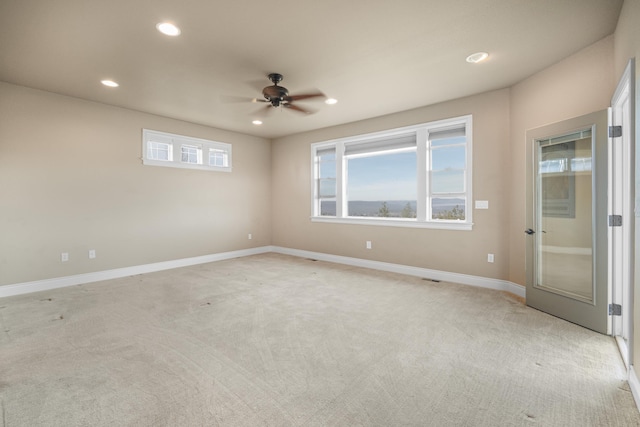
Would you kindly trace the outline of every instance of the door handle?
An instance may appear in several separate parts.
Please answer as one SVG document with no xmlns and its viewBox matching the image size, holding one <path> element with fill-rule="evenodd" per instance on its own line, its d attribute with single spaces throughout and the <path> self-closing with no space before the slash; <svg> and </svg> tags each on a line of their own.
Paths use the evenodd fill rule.
<svg viewBox="0 0 640 427">
<path fill-rule="evenodd" d="M 529 228 L 526 230 L 525 231 L 526 234 L 531 235 L 535 233 L 535 231 L 530 228 Z"/>
</svg>

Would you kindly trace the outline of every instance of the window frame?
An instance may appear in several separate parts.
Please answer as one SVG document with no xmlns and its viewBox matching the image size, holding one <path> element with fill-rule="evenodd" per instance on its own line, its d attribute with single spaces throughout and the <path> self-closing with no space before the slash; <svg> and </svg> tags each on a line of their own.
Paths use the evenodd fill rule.
<svg viewBox="0 0 640 427">
<path fill-rule="evenodd" d="M 148 129 L 143 129 L 142 136 L 142 159 L 143 165 L 214 171 L 228 172 L 232 172 L 232 148 L 231 144 L 197 138 Z M 169 160 L 164 160 L 154 159 L 149 157 L 149 142 L 169 144 Z M 218 166 L 210 164 L 210 150 L 221 151 L 225 153 L 227 160 L 227 166 Z M 182 160 L 182 147 L 197 148 L 197 163 L 190 163 Z"/>
<path fill-rule="evenodd" d="M 324 141 L 311 144 L 311 222 L 371 225 L 459 230 L 471 230 L 473 226 L 473 126 L 472 114 L 458 117 L 387 130 Z M 416 218 L 398 218 L 358 217 L 348 216 L 346 188 L 347 178 L 347 159 L 344 146 L 356 144 L 365 144 L 369 141 L 374 141 L 399 135 L 403 135 L 415 131 L 416 139 L 417 171 L 417 191 Z M 457 127 L 464 127 L 465 133 L 465 192 L 465 220 L 432 219 L 431 200 L 441 195 L 431 191 L 431 142 L 429 134 Z M 335 148 L 336 178 L 336 216 L 322 216 L 319 210 L 320 200 L 318 193 L 318 178 L 319 170 L 317 152 Z"/>
</svg>

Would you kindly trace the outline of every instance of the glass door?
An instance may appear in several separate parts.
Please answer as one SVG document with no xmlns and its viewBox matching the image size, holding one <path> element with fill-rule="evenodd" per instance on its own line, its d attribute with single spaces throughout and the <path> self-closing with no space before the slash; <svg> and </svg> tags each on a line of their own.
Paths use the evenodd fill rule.
<svg viewBox="0 0 640 427">
<path fill-rule="evenodd" d="M 607 110 L 528 131 L 526 240 L 527 250 L 527 305 L 602 333 L 608 333 L 610 329 L 608 306 L 607 167 Z"/>
</svg>

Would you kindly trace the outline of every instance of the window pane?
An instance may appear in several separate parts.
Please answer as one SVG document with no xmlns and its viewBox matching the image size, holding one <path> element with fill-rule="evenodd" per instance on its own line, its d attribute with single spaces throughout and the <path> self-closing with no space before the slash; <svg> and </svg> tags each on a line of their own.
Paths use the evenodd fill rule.
<svg viewBox="0 0 640 427">
<path fill-rule="evenodd" d="M 466 137 L 464 136 L 460 136 L 456 137 L 444 138 L 438 139 L 434 139 L 430 141 L 430 145 L 433 147 L 438 147 L 447 145 L 458 144 L 462 144 L 466 143 Z"/>
<path fill-rule="evenodd" d="M 147 145 L 148 149 L 148 153 L 147 155 L 149 159 L 156 160 L 162 160 L 167 161 L 171 160 L 170 157 L 170 144 L 151 141 L 149 141 Z"/>
<path fill-rule="evenodd" d="M 539 166 L 539 174 L 552 173 L 559 173 L 567 171 L 568 158 L 563 158 L 561 159 L 556 159 L 540 161 Z M 572 160 L 572 170 L 573 168 L 573 158 Z"/>
<path fill-rule="evenodd" d="M 466 150 L 464 146 L 451 146 L 447 147 L 433 148 L 432 153 L 432 168 L 434 171 L 439 170 L 443 170 L 448 168 L 461 169 L 465 169 L 465 152 Z"/>
<path fill-rule="evenodd" d="M 365 141 L 346 143 L 344 152 L 346 156 L 373 154 L 380 154 L 386 151 L 398 151 L 406 148 L 417 147 L 416 132 L 410 132 L 408 133 L 384 136 L 382 137 L 369 139 Z"/>
<path fill-rule="evenodd" d="M 319 179 L 319 197 L 324 198 L 332 198 L 336 196 L 336 181 L 334 177 L 329 179 Z"/>
<path fill-rule="evenodd" d="M 436 194 L 463 193 L 465 190 L 465 170 L 446 169 L 441 171 L 434 171 L 432 174 L 432 193 Z"/>
<path fill-rule="evenodd" d="M 446 146 L 432 149 L 432 176 L 431 189 L 433 193 L 461 193 L 465 191 L 465 152 L 466 150 L 464 146 Z"/>
<path fill-rule="evenodd" d="M 331 200 L 322 200 L 320 203 L 320 215 L 323 216 L 336 216 L 336 202 Z"/>
<path fill-rule="evenodd" d="M 337 193 L 336 166 L 336 152 L 335 148 L 317 150 L 316 156 L 317 162 L 318 163 L 317 196 L 319 200 L 318 206 L 320 216 L 336 216 L 336 203 L 335 198 Z"/>
<path fill-rule="evenodd" d="M 320 160 L 319 165 L 319 172 L 321 178 L 334 178 L 335 180 L 336 174 L 336 165 L 335 158 L 328 160 Z"/>
<path fill-rule="evenodd" d="M 332 149 L 319 149 L 317 153 L 318 160 L 321 162 L 335 161 L 336 153 L 335 148 L 330 148 Z"/>
<path fill-rule="evenodd" d="M 417 197 L 417 167 L 416 150 L 413 151 L 347 159 L 347 186 L 348 216 L 385 217 L 415 217 L 415 208 Z"/>
<path fill-rule="evenodd" d="M 213 166 L 222 167 L 227 167 L 228 163 L 228 156 L 226 151 L 218 149 L 209 149 L 209 165 Z"/>
<path fill-rule="evenodd" d="M 199 163 L 198 158 L 199 147 L 195 146 L 187 145 L 181 145 L 181 161 L 186 163 L 197 164 Z"/>
<path fill-rule="evenodd" d="M 449 220 L 465 220 L 466 202 L 465 198 L 432 198 L 432 219 Z"/>
<path fill-rule="evenodd" d="M 571 159 L 571 170 L 575 172 L 580 172 L 580 171 L 584 172 L 593 170 L 592 169 L 592 159 L 590 158 L 581 157 L 579 158 L 575 158 Z"/>
</svg>

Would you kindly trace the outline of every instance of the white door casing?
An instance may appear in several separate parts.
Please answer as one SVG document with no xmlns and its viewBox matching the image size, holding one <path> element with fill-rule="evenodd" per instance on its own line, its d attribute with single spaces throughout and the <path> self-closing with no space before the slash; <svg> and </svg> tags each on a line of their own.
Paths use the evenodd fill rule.
<svg viewBox="0 0 640 427">
<path fill-rule="evenodd" d="M 631 279 L 632 275 L 632 265 L 631 261 L 633 228 L 632 189 L 633 136 L 634 118 L 633 111 L 635 62 L 632 58 L 628 63 L 611 100 L 611 106 L 609 110 L 609 119 L 611 127 L 609 133 L 609 181 L 608 214 L 611 219 L 608 238 L 611 299 L 614 306 L 620 307 L 620 314 L 612 317 L 612 333 L 616 338 L 623 359 L 628 368 L 631 355 L 632 347 L 631 343 L 633 322 L 632 317 L 633 307 Z"/>
</svg>

